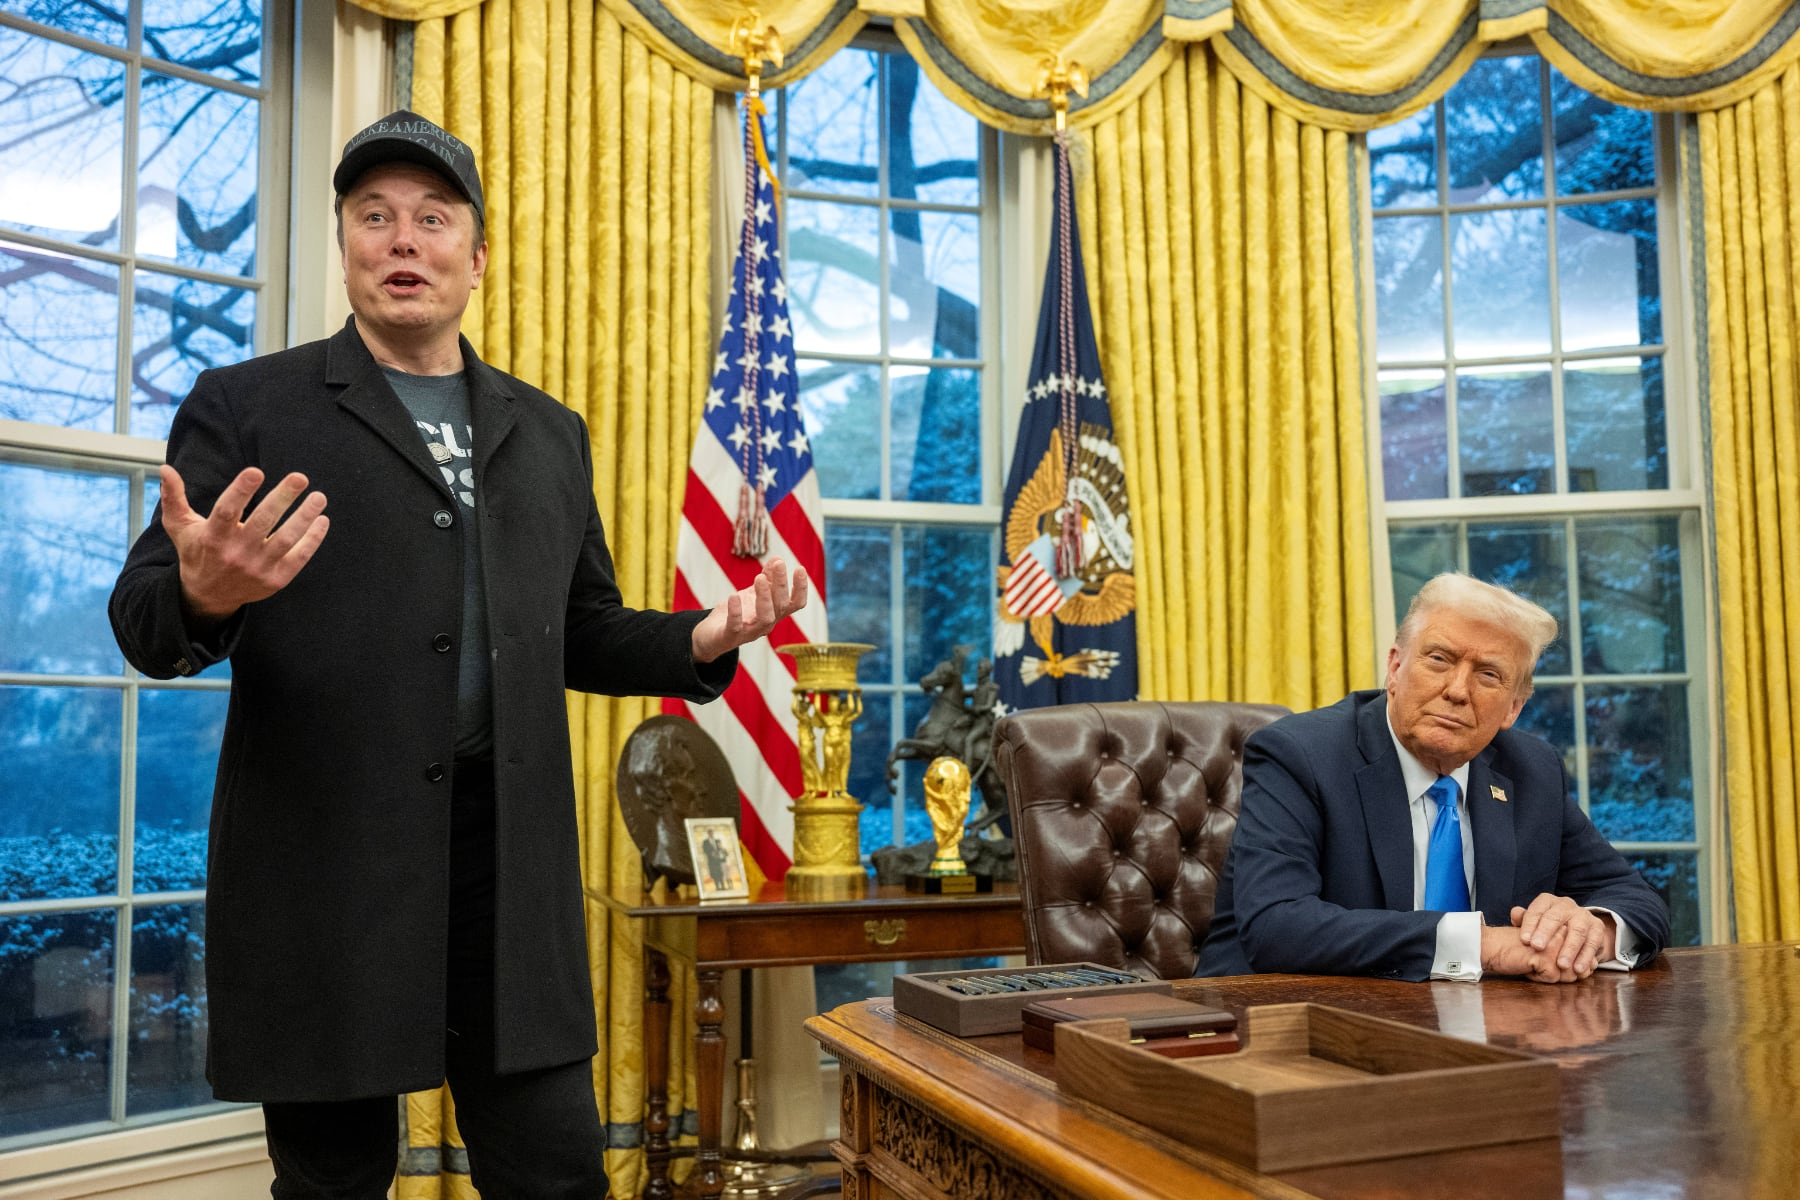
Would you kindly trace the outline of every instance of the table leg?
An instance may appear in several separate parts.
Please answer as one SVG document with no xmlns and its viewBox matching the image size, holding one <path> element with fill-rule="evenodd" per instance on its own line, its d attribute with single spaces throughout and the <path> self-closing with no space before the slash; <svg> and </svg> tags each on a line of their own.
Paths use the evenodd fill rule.
<svg viewBox="0 0 1800 1200">
<path fill-rule="evenodd" d="M 671 1149 L 668 1107 L 668 1042 L 672 1007 L 669 999 L 670 973 L 667 959 L 661 951 L 645 947 L 645 990 L 643 1031 L 647 1111 L 645 1121 L 645 1151 L 647 1182 L 643 1194 L 646 1200 L 672 1200 L 673 1190 L 669 1175 Z"/>
<path fill-rule="evenodd" d="M 696 1170 L 700 1195 L 710 1200 L 722 1194 L 724 1181 L 721 1163 L 722 1117 L 725 1057 L 725 1039 L 721 1029 L 724 1012 L 721 993 L 722 970 L 701 968 L 696 971 L 697 984 L 695 1049 L 698 1131 Z"/>
</svg>

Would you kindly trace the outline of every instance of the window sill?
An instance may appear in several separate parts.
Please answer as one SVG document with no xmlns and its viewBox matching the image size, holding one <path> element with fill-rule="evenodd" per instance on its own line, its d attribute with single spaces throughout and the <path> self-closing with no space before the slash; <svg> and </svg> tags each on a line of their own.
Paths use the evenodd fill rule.
<svg viewBox="0 0 1800 1200">
<path fill-rule="evenodd" d="M 261 1109 L 251 1108 L 111 1133 L 0 1155 L 0 1200 L 60 1200 L 147 1188 L 158 1183 L 267 1162 Z"/>
</svg>

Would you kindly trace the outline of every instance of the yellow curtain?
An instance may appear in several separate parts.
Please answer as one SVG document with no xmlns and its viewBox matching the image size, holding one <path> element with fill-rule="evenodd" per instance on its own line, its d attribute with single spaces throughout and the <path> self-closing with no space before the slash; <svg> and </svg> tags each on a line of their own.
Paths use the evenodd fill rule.
<svg viewBox="0 0 1800 1200">
<path fill-rule="evenodd" d="M 769 87 L 799 79 L 836 51 L 874 14 L 889 16 L 902 43 L 950 98 L 998 129 L 1047 134 L 1052 111 L 1036 90 L 1041 63 L 1051 55 L 1080 64 L 1094 81 L 1092 91 L 1072 104 L 1071 122 L 1080 129 L 1110 119 L 1160 77 L 1182 44 L 1208 41 L 1224 69 L 1288 115 L 1331 130 L 1361 131 L 1392 122 L 1437 100 L 1488 44 L 1529 35 L 1539 51 L 1580 86 L 1614 102 L 1658 110 L 1703 111 L 1744 99 L 1800 59 L 1800 9 L 1788 0 L 1031 0 L 1003 5 L 987 0 L 761 0 L 754 11 L 780 31 L 788 58 L 765 76 Z M 744 71 L 732 45 L 732 28 L 751 7 L 698 0 L 598 0 L 608 11 L 687 75 L 721 91 L 740 87 Z M 354 0 L 363 7 L 401 20 L 439 19 L 472 7 L 479 0 Z"/>
<path fill-rule="evenodd" d="M 762 76 L 765 87 L 776 88 L 804 77 L 844 45 L 863 27 L 871 4 L 859 5 L 850 0 L 760 0 L 755 4 L 722 4 L 707 0 L 592 0 L 590 7 L 604 8 L 623 26 L 688 77 L 721 92 L 742 88 L 745 78 L 742 60 L 733 46 L 733 32 L 740 20 L 756 12 L 764 27 L 776 27 L 785 56 L 780 67 L 769 61 Z M 448 18 L 481 5 L 483 0 L 350 0 L 358 6 L 392 19 L 413 22 Z"/>
<path fill-rule="evenodd" d="M 666 608 L 670 602 L 680 501 L 709 361 L 712 91 L 684 76 L 592 0 L 491 0 L 443 19 L 423 20 L 415 27 L 412 107 L 468 141 L 478 156 L 488 206 L 489 270 L 463 328 L 486 361 L 554 394 L 588 420 L 594 458 L 595 492 L 627 604 Z M 609 1136 L 607 1167 L 618 1195 L 635 1195 L 641 1174 L 642 1072 L 642 928 L 590 903 L 588 935 L 601 1048 L 593 1081 Z M 613 798 L 612 773 L 625 737 L 652 709 L 653 702 L 570 695 L 568 703 L 580 813 L 584 878 L 590 893 L 637 893 L 642 870 Z M 686 1024 L 693 990 L 691 970 L 674 979 L 670 1107 L 680 1131 L 693 1094 Z M 444 1130 L 443 1144 L 457 1146 L 443 1096 L 409 1097 L 410 1124 Z M 402 1176 L 400 1200 L 461 1196 L 468 1180 Z"/>
<path fill-rule="evenodd" d="M 1704 198 L 1706 354 L 1723 690 L 1723 747 L 1737 937 L 1745 941 L 1800 939 L 1800 788 L 1795 775 L 1795 707 L 1800 688 L 1800 538 L 1800 380 L 1796 373 L 1796 338 L 1800 331 L 1800 286 L 1791 239 L 1800 231 L 1800 68 L 1792 68 L 1748 99 L 1696 118 L 1699 176 Z"/>
<path fill-rule="evenodd" d="M 1297 122 L 1246 90 L 1204 45 L 1186 48 L 1140 99 L 1084 136 L 1076 172 L 1079 212 L 1101 352 L 1137 521 L 1140 689 L 1147 696 L 1275 701 L 1300 709 L 1316 706 L 1373 683 L 1371 582 L 1356 243 L 1359 168 L 1348 136 Z"/>
<path fill-rule="evenodd" d="M 942 92 L 989 125 L 1012 132 L 1042 135 L 1050 132 L 1053 115 L 1048 99 L 1038 97 L 1037 84 L 1046 59 L 1053 56 L 1082 67 L 1091 79 L 1088 94 L 1071 96 L 1070 119 L 1073 128 L 1089 127 L 1115 115 L 1140 96 L 1167 68 L 1180 47 L 1166 40 L 1161 27 L 1163 0 L 1033 0 L 999 6 L 983 0 L 862 0 L 865 7 L 891 15 L 897 37 Z"/>
<path fill-rule="evenodd" d="M 1449 89 L 1486 45 L 1527 35 L 1542 54 L 1580 86 L 1611 101 L 1640 108 L 1695 111 L 1717 107 L 1748 95 L 1800 58 L 1800 11 L 1788 0 L 1236 0 L 1228 5 L 1171 0 L 1163 31 L 1172 38 L 1208 37 L 1228 70 L 1282 111 L 1329 128 L 1358 131 L 1384 125 L 1427 106 Z M 1182 20 L 1177 13 L 1200 13 L 1200 19 Z"/>
</svg>

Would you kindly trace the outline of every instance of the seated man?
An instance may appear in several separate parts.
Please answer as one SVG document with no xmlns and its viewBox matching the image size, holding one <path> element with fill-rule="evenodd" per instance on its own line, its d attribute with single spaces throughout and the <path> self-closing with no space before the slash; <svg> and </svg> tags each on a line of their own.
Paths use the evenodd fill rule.
<svg viewBox="0 0 1800 1200">
<path fill-rule="evenodd" d="M 1241 811 L 1197 975 L 1281 972 L 1472 980 L 1487 972 L 1558 983 L 1583 979 L 1599 966 L 1623 970 L 1650 963 L 1670 938 L 1666 907 L 1573 801 L 1560 754 L 1540 739 L 1511 729 L 1532 691 L 1532 667 L 1557 630 L 1555 618 L 1527 599 L 1464 575 L 1446 574 L 1430 580 L 1414 599 L 1389 651 L 1386 690 L 1354 693 L 1330 707 L 1290 716 L 1260 730 L 1245 743 Z"/>
</svg>

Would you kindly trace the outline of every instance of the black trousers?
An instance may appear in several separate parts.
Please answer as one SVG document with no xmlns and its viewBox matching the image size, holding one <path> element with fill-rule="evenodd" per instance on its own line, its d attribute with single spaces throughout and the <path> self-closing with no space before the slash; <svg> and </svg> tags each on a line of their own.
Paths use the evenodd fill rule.
<svg viewBox="0 0 1800 1200">
<path fill-rule="evenodd" d="M 449 947 L 446 974 L 446 1072 L 468 1153 L 471 1177 L 484 1200 L 601 1200 L 608 1194 L 603 1158 L 605 1144 L 592 1089 L 589 1059 L 538 1071 L 504 1075 L 495 1073 L 494 948 L 495 927 L 494 792 L 491 763 L 457 763 L 453 789 Z M 271 1194 L 278 1200 L 382 1200 L 395 1177 L 399 1151 L 397 1097 L 382 1096 L 342 1101 L 264 1104 L 266 1135 L 276 1174 Z"/>
</svg>

